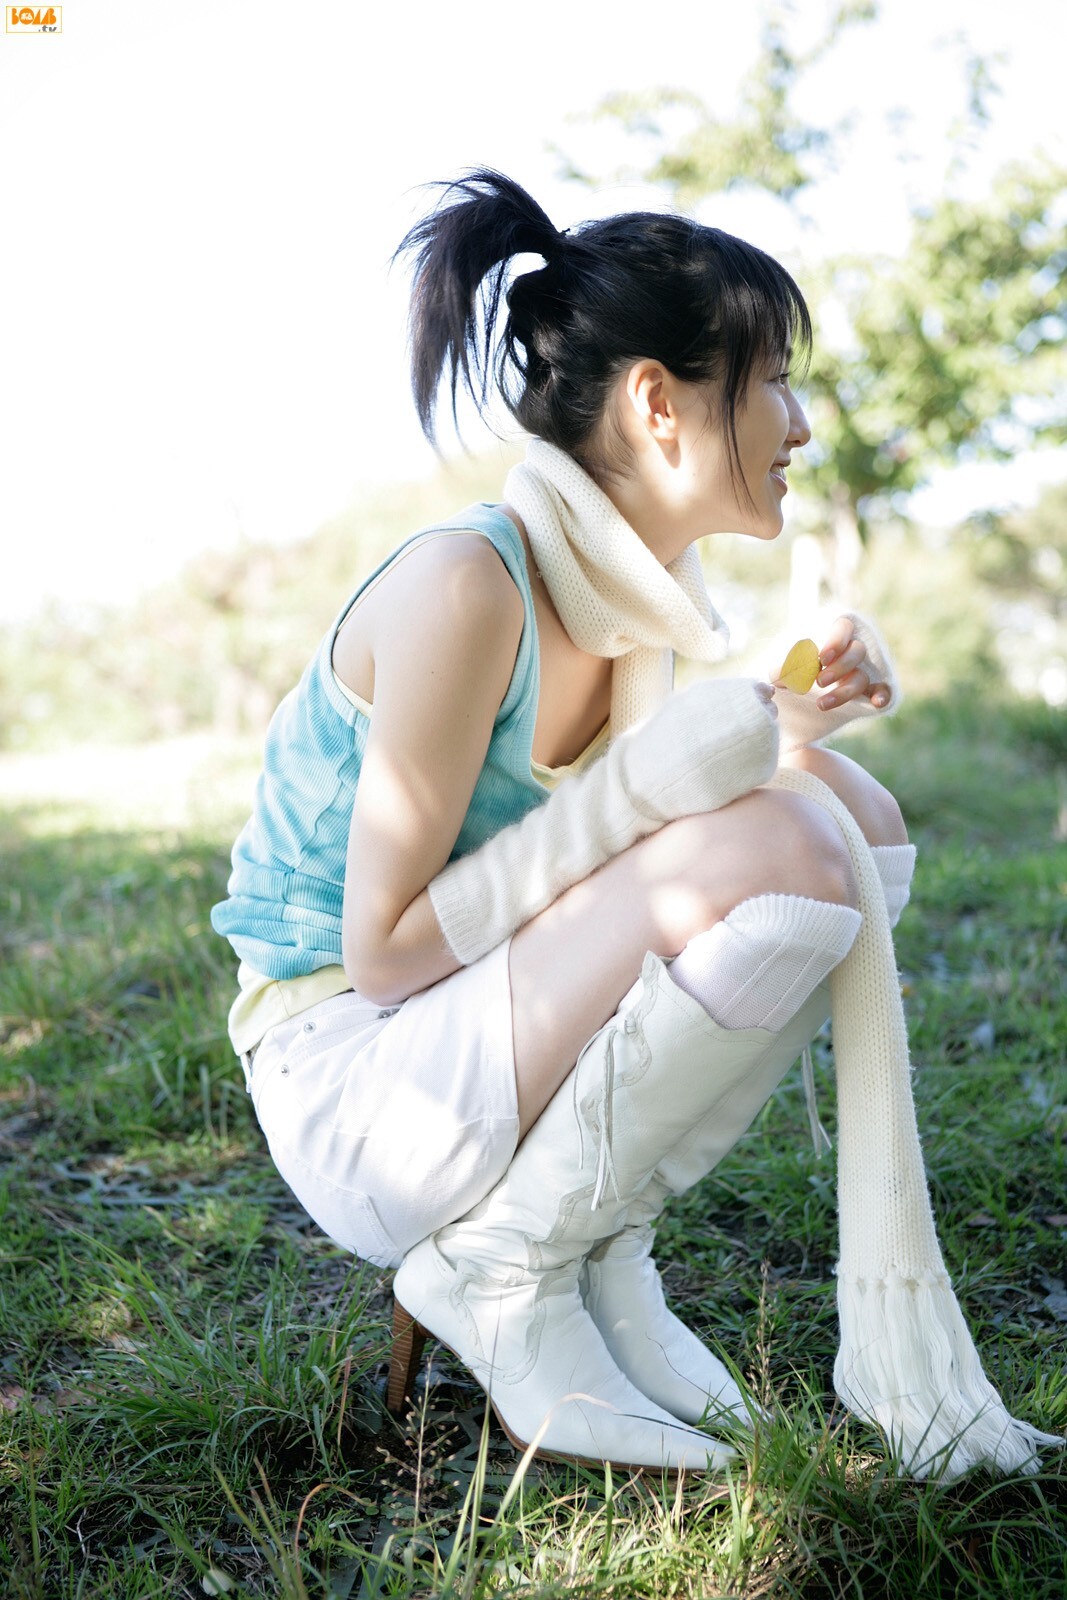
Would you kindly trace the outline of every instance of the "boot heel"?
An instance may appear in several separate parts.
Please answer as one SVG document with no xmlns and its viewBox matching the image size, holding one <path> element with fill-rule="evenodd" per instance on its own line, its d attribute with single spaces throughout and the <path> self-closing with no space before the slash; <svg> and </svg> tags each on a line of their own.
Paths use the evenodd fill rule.
<svg viewBox="0 0 1067 1600">
<path fill-rule="evenodd" d="M 427 1335 L 425 1330 L 405 1309 L 399 1302 L 395 1301 L 394 1306 L 392 1346 L 387 1388 L 387 1409 L 394 1415 L 399 1415 L 411 1393 L 415 1376 Z"/>
</svg>

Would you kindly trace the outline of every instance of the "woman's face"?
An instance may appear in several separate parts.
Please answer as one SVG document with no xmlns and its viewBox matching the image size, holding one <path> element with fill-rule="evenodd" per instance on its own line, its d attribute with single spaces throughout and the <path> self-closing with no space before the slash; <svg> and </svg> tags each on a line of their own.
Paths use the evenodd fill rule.
<svg viewBox="0 0 1067 1600">
<path fill-rule="evenodd" d="M 811 431 L 805 414 L 790 385 L 787 364 L 768 377 L 754 376 L 750 382 L 743 405 L 737 413 L 737 443 L 743 477 L 756 509 L 748 508 L 749 521 L 738 531 L 750 532 L 758 537 L 773 538 L 781 531 L 784 519 L 782 505 L 787 489 L 786 474 L 792 450 L 802 448 L 810 441 Z"/>
<path fill-rule="evenodd" d="M 714 419 L 693 442 L 691 462 L 695 479 L 700 481 L 701 514 L 706 523 L 703 532 L 734 531 L 765 539 L 775 539 L 783 528 L 783 501 L 787 491 L 786 473 L 792 450 L 802 448 L 812 437 L 806 416 L 790 386 L 786 362 L 769 373 L 754 372 L 735 416 L 739 463 L 748 499 L 730 471 L 730 459 L 723 423 Z"/>
</svg>

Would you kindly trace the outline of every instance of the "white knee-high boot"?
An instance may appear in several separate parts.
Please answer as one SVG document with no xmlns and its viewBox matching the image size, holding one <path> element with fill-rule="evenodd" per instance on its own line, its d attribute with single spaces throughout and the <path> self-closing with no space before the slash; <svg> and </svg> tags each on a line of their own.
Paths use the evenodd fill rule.
<svg viewBox="0 0 1067 1600">
<path fill-rule="evenodd" d="M 617 1233 L 662 1152 L 674 1146 L 724 1088 L 707 1073 L 708 1032 L 717 1029 L 699 1004 L 673 986 L 660 959 L 650 954 L 644 962 L 640 998 L 625 1017 L 614 1017 L 588 1042 L 574 1069 L 526 1136 L 501 1181 L 468 1214 L 413 1247 L 397 1271 L 394 1364 L 390 1377 L 390 1406 L 400 1405 L 425 1331 L 436 1336 L 459 1356 L 488 1392 L 499 1420 L 514 1443 L 554 1458 L 671 1470 L 707 1470 L 733 1458 L 729 1446 L 685 1426 L 622 1375 L 581 1299 L 578 1275 L 586 1254 L 605 1232 Z M 737 1065 L 730 1078 L 743 1075 L 764 1053 L 765 1039 L 737 1039 Z"/>
<path fill-rule="evenodd" d="M 693 1423 L 726 1412 L 748 1422 L 753 1410 L 723 1364 L 667 1306 L 660 1277 L 652 1259 L 653 1223 L 671 1194 L 684 1192 L 703 1172 L 693 1174 L 692 1147 L 666 1156 L 642 1194 L 640 1214 L 632 1210 L 627 1227 L 592 1250 L 583 1273 L 583 1291 L 588 1309 L 620 1368 L 643 1390 L 676 1415 Z M 779 1034 L 780 1049 L 768 1058 L 760 1081 L 751 1080 L 744 1110 L 735 1099 L 732 1118 L 719 1124 L 719 1135 L 728 1139 L 717 1156 L 712 1149 L 699 1154 L 708 1171 L 732 1148 L 830 1014 L 829 990 L 821 980 Z M 775 1011 L 773 972 L 765 968 L 762 985 L 752 982 L 754 961 L 748 961 L 747 994 L 732 995 L 728 968 L 743 969 L 744 941 L 732 941 L 734 961 L 721 964 L 727 971 L 714 972 L 714 950 L 710 934 L 699 936 L 690 948 L 698 959 L 675 962 L 691 970 L 687 981 L 702 989 L 705 1004 L 716 997 L 725 1016 L 769 1014 Z M 915 856 L 914 845 L 873 848 L 893 925 L 907 903 Z M 799 953 L 781 963 L 782 995 L 802 964 Z M 701 950 L 711 957 L 705 982 L 700 984 Z"/>
<path fill-rule="evenodd" d="M 718 1034 L 709 1040 L 707 1071 L 715 1075 L 728 1068 L 733 1040 L 759 1036 L 765 1043 L 758 1065 L 731 1084 L 727 1095 L 661 1157 L 623 1231 L 593 1249 L 586 1264 L 583 1283 L 586 1303 L 616 1362 L 639 1387 L 676 1415 L 690 1421 L 727 1412 L 747 1422 L 751 1409 L 724 1366 L 666 1306 L 661 1281 L 651 1257 L 654 1220 L 671 1194 L 680 1194 L 714 1168 L 740 1139 L 830 1013 L 825 977 L 850 949 L 861 918 L 852 908 L 783 896 L 765 896 L 742 904 L 711 930 L 691 943 L 673 967 L 683 966 L 685 988 L 696 992 Z"/>
<path fill-rule="evenodd" d="M 642 1212 L 643 1192 L 667 1152 L 694 1177 L 721 1158 L 781 1076 L 782 1038 L 762 1028 L 725 1029 L 672 981 L 662 960 L 649 954 L 630 1006 L 616 1014 L 586 1046 L 574 1071 L 535 1124 L 498 1186 L 463 1218 L 416 1246 L 399 1269 L 394 1286 L 402 1335 L 418 1322 L 452 1348 L 484 1384 L 511 1438 L 522 1445 L 537 1438 L 544 1452 L 568 1458 L 607 1460 L 630 1466 L 703 1468 L 727 1460 L 731 1452 L 708 1436 L 689 1431 L 620 1371 L 578 1292 L 580 1268 L 590 1250 Z M 803 902 L 806 924 L 848 921 L 850 937 L 860 919 L 852 910 Z M 399 1400 L 405 1375 L 398 1369 L 392 1395 Z"/>
</svg>

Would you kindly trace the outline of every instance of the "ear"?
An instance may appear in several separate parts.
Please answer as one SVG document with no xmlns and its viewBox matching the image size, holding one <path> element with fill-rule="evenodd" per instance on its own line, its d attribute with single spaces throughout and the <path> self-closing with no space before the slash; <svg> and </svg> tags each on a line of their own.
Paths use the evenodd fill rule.
<svg viewBox="0 0 1067 1600">
<path fill-rule="evenodd" d="M 679 416 L 675 381 L 672 375 L 662 364 L 649 359 L 643 359 L 633 364 L 626 375 L 624 392 L 633 420 L 652 438 L 662 443 L 674 442 Z"/>
</svg>

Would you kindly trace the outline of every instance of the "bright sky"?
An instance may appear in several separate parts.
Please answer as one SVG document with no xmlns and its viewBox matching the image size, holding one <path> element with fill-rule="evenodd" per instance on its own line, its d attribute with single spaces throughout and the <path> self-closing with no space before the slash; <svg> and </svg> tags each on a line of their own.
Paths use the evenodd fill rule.
<svg viewBox="0 0 1067 1600">
<path fill-rule="evenodd" d="M 553 143 L 608 169 L 623 155 L 607 134 L 567 120 L 611 91 L 667 84 L 692 88 L 726 115 L 756 51 L 758 7 L 717 0 L 676 0 L 668 7 L 545 0 L 523 11 L 482 0 L 370 7 L 337 0 L 220 0 L 198 5 L 166 0 L 73 0 L 62 7 L 62 35 L 0 36 L 0 210 L 6 226 L 6 288 L 0 325 L 0 619 L 31 613 L 49 593 L 67 601 L 127 598 L 208 544 L 302 537 L 351 501 L 359 484 L 427 473 L 434 461 L 415 424 L 405 362 L 406 282 L 387 259 L 422 203 L 416 186 L 475 164 L 495 165 L 527 185 L 561 227 L 591 215 L 656 202 L 648 192 L 618 188 L 596 196 L 558 179 Z M 815 117 L 856 116 L 840 175 L 820 196 L 814 227 L 798 239 L 771 203 L 721 199 L 701 214 L 777 253 L 825 251 L 900 247 L 909 198 L 937 193 L 952 153 L 949 131 L 964 102 L 959 62 L 968 50 L 1001 52 L 1000 94 L 978 173 L 1039 146 L 1064 161 L 1060 0 L 885 0 L 886 19 L 845 41 L 806 91 Z M 816 30 L 830 7 L 822 0 L 797 0 L 797 38 Z M 1018 474 L 994 494 L 1025 493 L 1033 475 Z"/>
</svg>

